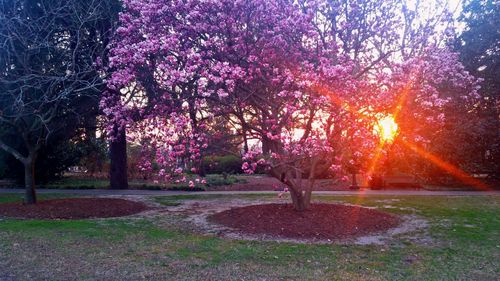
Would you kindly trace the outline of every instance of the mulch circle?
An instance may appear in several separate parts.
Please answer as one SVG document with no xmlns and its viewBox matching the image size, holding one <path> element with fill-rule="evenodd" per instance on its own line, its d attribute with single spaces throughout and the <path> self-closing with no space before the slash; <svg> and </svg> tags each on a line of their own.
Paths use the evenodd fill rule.
<svg viewBox="0 0 500 281">
<path fill-rule="evenodd" d="M 235 208 L 214 214 L 208 217 L 209 221 L 235 229 L 245 234 L 254 234 L 296 239 L 339 240 L 353 238 L 387 230 L 396 226 L 400 223 L 400 219 L 395 215 L 371 209 L 355 206 L 332 204 L 312 204 L 309 210 L 302 212 L 296 212 L 291 204 L 261 204 Z"/>
<path fill-rule="evenodd" d="M 104 218 L 125 216 L 135 214 L 146 210 L 147 206 L 142 203 L 123 199 L 107 198 L 69 198 L 67 199 L 57 199 L 40 201 L 34 205 L 25 205 L 21 203 L 4 203 L 0 204 L 0 216 L 15 218 L 40 219 L 76 219 L 99 218 Z"/>
</svg>

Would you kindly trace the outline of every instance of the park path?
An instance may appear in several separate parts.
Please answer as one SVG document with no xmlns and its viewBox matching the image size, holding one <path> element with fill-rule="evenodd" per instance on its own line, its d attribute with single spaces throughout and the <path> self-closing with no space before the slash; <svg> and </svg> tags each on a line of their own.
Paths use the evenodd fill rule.
<svg viewBox="0 0 500 281">
<path fill-rule="evenodd" d="M 95 189 L 88 190 L 74 189 L 39 189 L 36 191 L 40 194 L 52 193 L 69 194 L 75 194 L 95 196 L 104 195 L 143 195 L 166 196 L 204 194 L 232 195 L 243 194 L 277 194 L 280 192 L 274 191 L 190 191 L 146 190 L 117 190 Z M 353 191 L 350 190 L 346 191 L 312 191 L 316 195 L 361 196 L 446 196 L 480 196 L 491 195 L 498 196 L 500 195 L 500 191 L 439 191 L 417 190 L 361 190 Z M 0 194 L 15 193 L 24 193 L 24 189 L 14 189 L 0 188 Z"/>
</svg>

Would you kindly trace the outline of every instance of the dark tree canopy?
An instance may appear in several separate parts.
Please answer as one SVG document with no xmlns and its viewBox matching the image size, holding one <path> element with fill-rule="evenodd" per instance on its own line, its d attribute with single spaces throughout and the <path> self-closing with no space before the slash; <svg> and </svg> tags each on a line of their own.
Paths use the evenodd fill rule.
<svg viewBox="0 0 500 281">
<path fill-rule="evenodd" d="M 458 46 L 463 64 L 474 76 L 483 78 L 482 89 L 484 94 L 498 98 L 500 93 L 500 8 L 497 1 L 487 0 L 467 0 L 464 4 L 463 11 L 461 18 L 466 24 L 466 28 L 459 38 Z"/>
<path fill-rule="evenodd" d="M 500 8 L 497 1 L 489 0 L 467 0 L 464 4 L 462 14 L 460 18 L 466 25 L 464 32 L 460 35 L 456 43 L 456 48 L 460 53 L 460 58 L 466 69 L 476 77 L 483 79 L 481 83 L 481 93 L 484 98 L 481 102 L 474 121 L 474 126 L 469 130 L 475 132 L 474 137 L 464 140 L 464 149 L 481 158 L 481 162 L 476 165 L 476 170 L 486 171 L 497 178 L 500 174 L 500 76 Z"/>
<path fill-rule="evenodd" d="M 99 59 L 106 57 L 106 48 L 119 8 L 119 1 L 35 0 L 0 0 L 0 147 L 23 163 L 25 170 L 25 185 L 27 189 L 27 203 L 35 203 L 35 199 L 33 175 L 35 162 L 40 150 L 56 136 L 68 139 L 78 132 L 76 128 L 91 128 L 98 110 L 98 101 L 104 85 L 103 81 L 104 75 L 100 70 Z M 58 135 L 62 130 L 65 136 Z"/>
</svg>

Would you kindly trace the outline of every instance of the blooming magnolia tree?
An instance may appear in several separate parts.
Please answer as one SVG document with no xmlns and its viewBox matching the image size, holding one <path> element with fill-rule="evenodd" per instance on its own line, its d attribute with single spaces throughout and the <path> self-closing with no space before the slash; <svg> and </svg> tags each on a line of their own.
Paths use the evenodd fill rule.
<svg viewBox="0 0 500 281">
<path fill-rule="evenodd" d="M 416 174 L 423 174 L 426 167 L 436 165 L 424 158 L 426 163 L 423 168 L 418 155 L 412 155 L 413 150 L 424 149 L 435 154 L 436 149 L 460 134 L 456 131 L 446 139 L 442 140 L 443 133 L 459 124 L 469 124 L 477 112 L 480 98 L 478 92 L 479 88 L 477 79 L 471 76 L 458 61 L 458 55 L 446 49 L 431 47 L 398 68 L 399 75 L 394 77 L 392 87 L 402 93 L 395 104 L 393 111 L 397 113 L 397 120 L 401 132 L 395 144 L 395 149 L 401 158 L 407 158 L 406 163 L 412 167 L 408 170 Z M 443 161 L 453 161 L 450 156 L 457 154 L 460 149 L 455 145 L 448 143 L 448 153 L 436 153 Z M 471 135 L 475 134 L 472 129 L 467 129 Z"/>
<path fill-rule="evenodd" d="M 215 116 L 226 118 L 245 139 L 258 139 L 260 145 L 245 152 L 243 169 L 251 174 L 260 164 L 272 175 L 288 186 L 294 206 L 299 211 L 309 208 L 311 192 L 317 176 L 329 169 L 339 171 L 347 163 L 354 166 L 375 154 L 378 138 L 373 128 L 380 115 L 396 110 L 406 113 L 399 116 L 418 114 L 425 118 L 439 118 L 439 106 L 446 101 L 440 96 L 442 83 L 447 83 L 467 94 L 474 90 L 468 86 L 472 81 L 462 70 L 455 57 L 444 49 L 437 31 L 446 21 L 446 17 L 429 14 L 424 21 L 415 22 L 417 13 L 400 1 L 290 1 L 268 0 L 235 1 L 231 0 L 209 1 L 128 0 L 125 5 L 112 49 L 111 68 L 115 71 L 108 83 L 110 90 L 100 103 L 112 124 L 120 124 L 120 130 L 131 130 L 134 140 L 143 144 L 145 155 L 143 169 L 151 169 L 151 161 L 160 165 L 159 176 L 166 179 L 181 181 L 186 168 L 196 169 L 195 163 L 207 145 L 206 130 L 214 121 Z M 407 137 L 414 136 L 418 128 L 407 129 Z M 446 63 L 443 69 L 431 68 L 434 63 Z"/>
</svg>

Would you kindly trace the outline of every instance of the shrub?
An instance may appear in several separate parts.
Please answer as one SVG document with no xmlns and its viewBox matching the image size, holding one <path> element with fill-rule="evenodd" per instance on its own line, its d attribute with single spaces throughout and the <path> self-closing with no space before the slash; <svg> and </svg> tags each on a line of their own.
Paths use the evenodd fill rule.
<svg viewBox="0 0 500 281">
<path fill-rule="evenodd" d="M 231 174 L 242 173 L 241 167 L 243 162 L 241 158 L 233 155 L 227 155 L 223 156 L 207 156 L 203 158 L 202 165 L 202 170 L 207 174 L 219 174 L 226 173 Z"/>
</svg>

